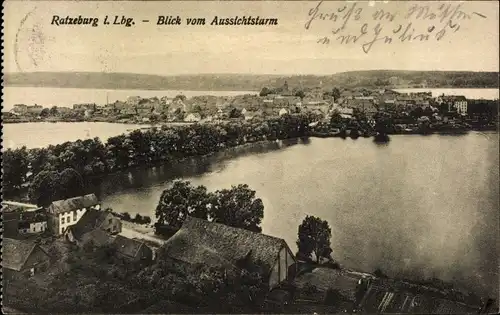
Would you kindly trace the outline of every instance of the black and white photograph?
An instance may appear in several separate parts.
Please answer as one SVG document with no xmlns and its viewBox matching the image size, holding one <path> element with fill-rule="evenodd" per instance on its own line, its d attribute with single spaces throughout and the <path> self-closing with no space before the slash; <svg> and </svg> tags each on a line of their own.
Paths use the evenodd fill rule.
<svg viewBox="0 0 500 315">
<path fill-rule="evenodd" d="M 74 1 L 6 0 L 2 5 L 2 175 L 1 180 L 2 230 L 2 314 L 499 314 L 500 185 L 499 174 L 499 1 Z"/>
</svg>

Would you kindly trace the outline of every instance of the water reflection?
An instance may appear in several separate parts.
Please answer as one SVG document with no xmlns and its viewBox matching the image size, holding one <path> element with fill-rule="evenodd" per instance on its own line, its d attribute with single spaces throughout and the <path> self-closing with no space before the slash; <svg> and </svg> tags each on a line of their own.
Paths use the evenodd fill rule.
<svg viewBox="0 0 500 315">
<path fill-rule="evenodd" d="M 302 144 L 307 145 L 311 143 L 310 139 L 307 137 L 302 137 L 304 138 L 300 138 Z"/>
<path fill-rule="evenodd" d="M 242 156 L 264 154 L 268 152 L 280 150 L 297 145 L 307 145 L 311 141 L 302 139 L 287 139 L 282 141 L 262 142 L 246 145 L 239 147 L 226 149 L 225 151 L 201 157 L 192 157 L 184 160 L 149 168 L 137 168 L 129 171 L 116 173 L 108 176 L 104 179 L 98 179 L 93 182 L 99 192 L 99 197 L 104 198 L 117 192 L 126 191 L 133 191 L 136 189 L 152 185 L 160 185 L 178 178 L 191 177 L 195 177 L 212 172 L 222 172 L 231 160 Z"/>
<path fill-rule="evenodd" d="M 373 142 L 377 144 L 378 145 L 387 145 L 390 141 L 390 137 L 388 135 L 384 134 L 377 134 L 374 138 Z"/>
</svg>

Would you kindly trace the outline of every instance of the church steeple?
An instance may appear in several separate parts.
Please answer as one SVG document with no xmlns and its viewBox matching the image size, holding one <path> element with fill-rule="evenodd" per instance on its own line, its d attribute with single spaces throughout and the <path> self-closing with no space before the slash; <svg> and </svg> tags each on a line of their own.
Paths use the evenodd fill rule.
<svg viewBox="0 0 500 315">
<path fill-rule="evenodd" d="M 289 89 L 287 81 L 286 80 L 283 86 L 283 90 L 285 91 L 288 91 Z"/>
</svg>

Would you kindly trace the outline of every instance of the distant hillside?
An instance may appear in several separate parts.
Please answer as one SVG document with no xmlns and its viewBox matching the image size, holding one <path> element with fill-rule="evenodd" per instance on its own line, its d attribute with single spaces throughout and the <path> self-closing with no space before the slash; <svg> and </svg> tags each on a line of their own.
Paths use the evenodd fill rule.
<svg viewBox="0 0 500 315">
<path fill-rule="evenodd" d="M 462 72 L 440 71 L 412 71 L 374 70 L 372 71 L 356 71 L 340 73 L 326 76 L 308 75 L 259 75 L 237 74 L 210 74 L 166 76 L 124 73 L 68 72 L 43 72 L 21 73 L 8 73 L 4 75 L 4 86 L 11 86 L 82 88 L 115 89 L 174 90 L 211 90 L 258 91 L 265 86 L 272 87 L 281 86 L 286 80 L 290 87 L 304 87 L 312 88 L 320 85 L 326 89 L 337 87 L 424 87 L 435 88 L 439 87 L 448 88 L 498 88 L 499 72 Z"/>
</svg>

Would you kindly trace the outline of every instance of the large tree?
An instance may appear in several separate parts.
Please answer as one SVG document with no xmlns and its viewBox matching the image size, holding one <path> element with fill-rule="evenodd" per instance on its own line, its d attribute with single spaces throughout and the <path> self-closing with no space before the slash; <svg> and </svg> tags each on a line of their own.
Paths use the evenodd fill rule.
<svg viewBox="0 0 500 315">
<path fill-rule="evenodd" d="M 298 252 L 297 256 L 304 258 L 311 259 L 312 253 L 316 259 L 316 262 L 319 263 L 322 257 L 330 260 L 332 251 L 330 243 L 331 233 L 331 229 L 329 226 L 328 222 L 313 216 L 306 216 L 302 223 L 298 229 L 298 241 L 297 239 Z"/>
<path fill-rule="evenodd" d="M 3 179 L 2 177 L 3 193 L 8 196 L 15 193 L 21 188 L 22 184 L 26 182 L 26 178 L 28 171 L 29 164 L 28 153 L 25 146 L 21 148 L 13 150 L 6 150 L 2 155 L 2 165 Z"/>
<path fill-rule="evenodd" d="M 53 201 L 59 199 L 60 193 L 60 178 L 59 174 L 55 171 L 42 171 L 36 175 L 30 185 L 29 189 L 28 194 L 30 201 L 40 206 L 48 206 Z"/>
<path fill-rule="evenodd" d="M 48 206 L 52 201 L 80 196 L 84 194 L 85 184 L 80 174 L 75 170 L 71 168 L 67 168 L 60 173 L 56 171 L 44 170 L 38 173 L 33 179 L 28 190 L 28 194 L 30 201 L 40 206 Z"/>
<path fill-rule="evenodd" d="M 58 115 L 58 110 L 57 106 L 54 106 L 50 108 L 49 113 L 51 116 L 55 116 Z"/>
<path fill-rule="evenodd" d="M 273 91 L 270 89 L 266 87 L 263 87 L 259 94 L 262 97 L 264 97 L 272 93 Z"/>
<path fill-rule="evenodd" d="M 166 225 L 177 228 L 181 226 L 187 216 L 188 215 L 206 220 L 211 196 L 207 191 L 206 187 L 202 186 L 193 187 L 189 181 L 175 181 L 172 187 L 163 191 L 155 213 L 157 218 L 157 223 L 160 225 Z"/>
<path fill-rule="evenodd" d="M 335 101 L 336 101 L 340 98 L 341 94 L 339 89 L 335 87 L 336 88 L 333 88 L 332 92 L 332 96 L 333 96 Z"/>
<path fill-rule="evenodd" d="M 239 184 L 241 185 L 231 187 L 231 189 L 224 189 L 216 191 L 209 212 L 210 218 L 215 222 L 224 224 L 235 227 L 249 230 L 255 232 L 261 232 L 260 224 L 261 224 L 264 214 L 264 206 L 262 201 L 260 198 L 256 198 L 255 191 L 251 190 L 246 184 Z"/>
<path fill-rule="evenodd" d="M 48 108 L 44 108 L 40 113 L 40 117 L 43 117 L 44 118 L 50 115 L 50 112 Z"/>
<path fill-rule="evenodd" d="M 82 176 L 78 172 L 71 168 L 67 168 L 59 174 L 59 183 L 60 189 L 58 198 L 64 199 L 82 195 L 84 194 L 84 189 L 85 185 Z"/>
<path fill-rule="evenodd" d="M 187 99 L 187 97 L 185 95 L 181 94 L 177 95 L 176 95 L 173 100 L 174 101 L 180 100 L 182 101 L 186 101 Z"/>
</svg>

